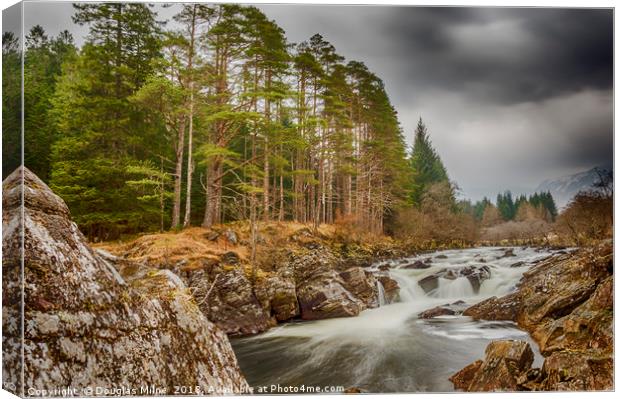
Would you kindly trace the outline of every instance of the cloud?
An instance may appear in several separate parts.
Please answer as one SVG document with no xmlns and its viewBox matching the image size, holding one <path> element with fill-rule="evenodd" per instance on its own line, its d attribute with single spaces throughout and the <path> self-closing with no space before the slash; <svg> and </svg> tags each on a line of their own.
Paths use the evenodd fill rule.
<svg viewBox="0 0 620 399">
<path fill-rule="evenodd" d="M 490 104 L 478 101 L 469 101 L 460 94 L 444 91 L 434 91 L 427 101 L 416 109 L 424 116 L 434 144 L 447 167 L 451 178 L 458 183 L 466 196 L 479 200 L 484 195 L 491 196 L 508 188 L 516 192 L 525 192 L 537 186 L 542 180 L 580 171 L 598 165 L 611 163 L 613 158 L 613 110 L 611 90 L 585 90 L 568 96 L 560 96 L 540 102 L 529 102 L 517 104 Z"/>
<path fill-rule="evenodd" d="M 440 9 L 433 13 L 419 12 L 417 8 L 408 8 L 394 15 L 395 21 L 387 26 L 387 33 L 402 52 L 400 66 L 413 66 L 417 74 L 408 75 L 408 80 L 419 90 L 442 88 L 466 93 L 472 98 L 485 100 L 489 102 L 514 103 L 544 99 L 590 88 L 598 89 L 611 87 L 613 75 L 613 16 L 610 10 L 514 9 L 471 9 L 459 18 L 450 12 L 444 14 Z"/>
</svg>

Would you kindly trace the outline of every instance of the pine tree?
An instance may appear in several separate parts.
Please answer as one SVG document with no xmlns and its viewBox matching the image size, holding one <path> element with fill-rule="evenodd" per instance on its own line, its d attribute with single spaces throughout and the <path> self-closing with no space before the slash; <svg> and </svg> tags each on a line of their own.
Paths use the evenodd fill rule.
<svg viewBox="0 0 620 399">
<path fill-rule="evenodd" d="M 163 159 L 161 159 L 159 168 L 148 161 L 133 165 L 127 167 L 127 174 L 134 180 L 127 180 L 126 184 L 136 191 L 137 199 L 141 207 L 140 214 L 140 221 L 145 224 L 139 227 L 145 230 L 149 229 L 152 223 L 149 219 L 154 217 L 159 220 L 159 228 L 160 232 L 164 230 L 165 222 L 165 201 L 173 195 L 168 189 L 170 179 L 170 175 L 165 172 L 163 165 Z"/>
<path fill-rule="evenodd" d="M 503 194 L 498 194 L 497 198 L 497 202 L 496 204 L 499 212 L 502 218 L 506 221 L 513 220 L 516 214 L 516 207 L 512 195 L 511 191 L 507 191 Z"/>
<path fill-rule="evenodd" d="M 473 209 L 473 213 L 474 217 L 477 221 L 481 221 L 483 217 L 485 210 L 487 207 L 492 205 L 491 201 L 486 197 L 485 197 L 480 201 L 478 201 L 474 204 Z"/>
<path fill-rule="evenodd" d="M 150 122 L 150 129 L 163 132 L 160 135 L 172 144 L 173 155 L 174 160 L 170 160 L 167 147 L 161 148 L 160 160 L 165 161 L 166 166 L 164 170 L 172 176 L 174 181 L 171 226 L 174 230 L 180 227 L 181 193 L 181 184 L 186 124 L 186 114 L 185 101 L 187 94 L 185 90 L 166 75 L 154 75 L 130 98 L 131 102 L 146 110 L 146 116 Z M 164 70 L 177 70 L 174 63 L 164 62 Z M 168 172 L 172 163 L 174 167 L 173 172 Z"/>
<path fill-rule="evenodd" d="M 21 113 L 22 109 L 21 98 L 22 89 L 21 80 L 21 60 L 22 56 L 19 39 L 11 31 L 3 32 L 2 41 L 2 138 L 3 151 L 2 155 L 3 171 L 3 179 L 7 176 L 23 163 L 21 157 L 22 149 L 21 142 L 22 138 L 21 119 Z"/>
<path fill-rule="evenodd" d="M 275 138 L 276 133 L 282 126 L 274 117 L 273 109 L 277 100 L 281 98 L 283 93 L 277 89 L 277 83 L 282 81 L 288 69 L 289 55 L 287 51 L 287 45 L 283 30 L 256 8 L 248 6 L 245 10 L 246 19 L 244 26 L 248 41 L 248 45 L 245 55 L 247 59 L 246 66 L 253 71 L 253 81 L 250 90 L 246 91 L 245 95 L 252 99 L 253 111 L 259 112 L 259 102 L 262 107 L 263 117 L 255 132 L 253 140 L 260 136 L 263 145 L 262 158 L 262 213 L 265 220 L 270 219 L 270 159 L 272 155 L 271 141 Z"/>
<path fill-rule="evenodd" d="M 207 5 L 195 3 L 183 6 L 182 11 L 173 18 L 185 28 L 182 37 L 186 37 L 182 47 L 185 60 L 180 83 L 188 91 L 187 102 L 188 139 L 187 164 L 186 202 L 183 227 L 188 227 L 191 222 L 191 214 L 193 174 L 195 166 L 193 158 L 194 130 L 197 102 L 200 98 L 201 84 L 201 74 L 203 67 L 203 60 L 198 51 L 199 41 L 206 34 L 213 23 L 216 15 L 216 9 Z"/>
<path fill-rule="evenodd" d="M 416 129 L 413 147 L 410 158 L 410 165 L 413 175 L 411 186 L 411 200 L 414 205 L 420 205 L 422 196 L 430 184 L 443 182 L 449 180 L 446 169 L 437 153 L 431 144 L 426 127 L 421 118 L 420 118 Z"/>
<path fill-rule="evenodd" d="M 50 173 L 50 156 L 52 145 L 58 138 L 49 110 L 52 106 L 51 101 L 56 88 L 56 81 L 62 72 L 61 68 L 63 64 L 75 58 L 76 51 L 71 34 L 65 30 L 57 37 L 49 40 L 42 27 L 36 24 L 26 37 L 26 52 L 24 62 L 24 161 L 26 166 L 43 180 L 48 181 Z"/>
<path fill-rule="evenodd" d="M 135 93 L 152 73 L 152 60 L 160 56 L 159 26 L 155 19 L 156 15 L 145 4 L 131 3 L 85 3 L 74 5 L 76 12 L 73 18 L 76 23 L 90 25 L 88 41 L 75 61 L 65 66 L 52 100 L 55 125 L 62 137 L 52 147 L 51 187 L 67 202 L 77 221 L 91 239 L 111 238 L 125 232 L 135 231 L 142 228 L 138 203 L 134 200 L 135 194 L 125 182 L 130 179 L 126 169 L 159 152 L 156 146 L 162 144 L 160 132 L 149 129 L 144 114 L 129 101 L 130 96 Z"/>
<path fill-rule="evenodd" d="M 223 180 L 227 173 L 224 169 L 225 164 L 238 156 L 227 148 L 244 127 L 253 123 L 257 116 L 247 109 L 248 103 L 247 98 L 241 98 L 239 103 L 233 105 L 233 79 L 241 78 L 233 65 L 244 61 L 244 52 L 247 42 L 244 33 L 244 21 L 243 8 L 237 5 L 218 5 L 216 9 L 216 24 L 210 28 L 205 38 L 205 44 L 211 48 L 211 56 L 208 60 L 211 76 L 210 82 L 212 89 L 207 96 L 204 112 L 208 114 L 205 120 L 209 133 L 205 140 L 201 153 L 202 163 L 206 166 L 205 173 L 205 203 L 203 223 L 203 227 L 209 227 L 222 221 L 222 206 Z"/>
</svg>

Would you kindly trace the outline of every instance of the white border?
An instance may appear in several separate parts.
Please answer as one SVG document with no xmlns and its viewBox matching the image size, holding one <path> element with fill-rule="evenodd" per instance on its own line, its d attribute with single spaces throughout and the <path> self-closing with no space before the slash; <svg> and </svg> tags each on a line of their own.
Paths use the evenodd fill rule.
<svg viewBox="0 0 620 399">
<path fill-rule="evenodd" d="M 568 0 L 561 1 L 545 0 L 534 1 L 530 0 L 515 1 L 511 0 L 443 1 L 390 0 L 386 1 L 350 0 L 339 0 L 335 1 L 325 0 L 306 1 L 294 0 L 284 2 L 280 1 L 258 0 L 234 1 L 210 0 L 209 3 L 275 4 L 313 4 L 326 5 L 330 4 L 353 5 L 379 5 L 456 6 L 509 7 L 531 7 L 596 8 L 615 8 L 615 1 L 593 0 L 588 1 Z M 386 394 L 382 395 L 374 394 L 363 395 L 367 398 L 376 398 L 387 395 L 391 398 L 400 399 L 412 397 L 424 399 L 429 398 L 438 398 L 455 395 L 464 395 L 468 398 L 503 399 L 510 398 L 521 399 L 544 398 L 581 399 L 585 397 L 611 398 L 616 396 L 614 392 L 557 392 L 525 393 L 508 393 L 434 394 Z M 614 16 L 614 170 L 615 168 L 615 156 L 619 145 L 615 138 L 615 116 L 618 115 L 619 107 L 617 99 L 618 94 L 615 90 L 615 77 L 618 71 L 618 66 L 615 55 L 618 49 L 619 35 L 615 25 L 615 14 Z M 261 395 L 261 398 L 307 398 L 309 395 L 265 396 Z M 0 0 L 2 10 L 18 2 L 10 0 Z M 3 389 L 0 393 L 0 399 L 11 398 L 16 398 Z M 618 214 L 620 207 L 620 202 L 616 196 L 614 202 L 614 214 Z M 342 398 L 342 395 L 321 395 L 322 398 Z M 168 0 L 167 3 L 182 3 L 188 1 L 174 0 Z M 618 317 L 614 321 L 614 330 L 618 332 Z M 614 257 L 618 256 L 618 249 L 614 246 Z M 617 365 L 615 369 L 615 382 L 617 387 Z M 614 344 L 617 349 L 617 337 L 614 333 Z M 616 234 L 618 226 L 614 224 L 614 234 Z M 617 293 L 618 284 L 616 280 L 615 285 L 615 293 Z"/>
</svg>

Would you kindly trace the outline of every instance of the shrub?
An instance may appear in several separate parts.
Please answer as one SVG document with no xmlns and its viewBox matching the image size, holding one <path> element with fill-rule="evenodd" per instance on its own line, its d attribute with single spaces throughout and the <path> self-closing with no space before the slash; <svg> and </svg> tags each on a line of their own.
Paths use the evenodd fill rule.
<svg viewBox="0 0 620 399">
<path fill-rule="evenodd" d="M 556 225 L 556 230 L 559 236 L 562 237 L 579 246 L 589 244 L 594 241 L 612 237 L 613 233 L 613 197 L 610 193 L 603 191 L 589 191 L 578 193 L 558 218 Z"/>
</svg>

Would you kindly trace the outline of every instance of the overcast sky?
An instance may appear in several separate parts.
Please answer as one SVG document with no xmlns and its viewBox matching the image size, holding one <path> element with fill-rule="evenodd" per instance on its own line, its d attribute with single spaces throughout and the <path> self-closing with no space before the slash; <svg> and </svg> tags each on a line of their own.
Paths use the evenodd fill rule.
<svg viewBox="0 0 620 399">
<path fill-rule="evenodd" d="M 570 174 L 597 166 L 612 165 L 613 158 L 613 15 L 611 10 L 519 8 L 442 8 L 363 6 L 259 5 L 261 9 L 284 29 L 290 42 L 301 42 L 318 32 L 349 60 L 361 60 L 383 80 L 410 146 L 418 117 L 422 117 L 428 127 L 432 141 L 447 167 L 451 179 L 457 182 L 466 197 L 478 199 L 485 195 L 494 198 L 497 192 L 510 189 L 516 192 L 529 192 L 545 179 Z M 71 24 L 71 3 L 47 3 L 26 3 L 25 10 L 25 27 L 41 24 L 51 35 L 68 28 L 81 43 L 87 29 Z M 169 17 L 174 11 L 169 8 L 159 15 Z"/>
</svg>

